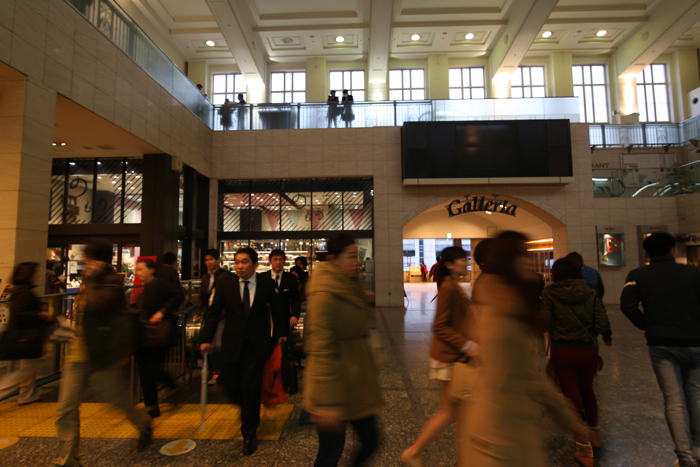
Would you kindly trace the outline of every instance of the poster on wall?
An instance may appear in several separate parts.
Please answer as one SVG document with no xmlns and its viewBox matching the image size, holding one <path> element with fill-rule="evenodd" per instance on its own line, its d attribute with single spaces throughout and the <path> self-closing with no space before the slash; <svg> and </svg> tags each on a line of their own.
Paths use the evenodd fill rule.
<svg viewBox="0 0 700 467">
<path fill-rule="evenodd" d="M 597 235 L 598 257 L 598 264 L 603 267 L 626 266 L 625 256 L 624 237 L 624 228 L 620 226 L 596 226 Z"/>
</svg>

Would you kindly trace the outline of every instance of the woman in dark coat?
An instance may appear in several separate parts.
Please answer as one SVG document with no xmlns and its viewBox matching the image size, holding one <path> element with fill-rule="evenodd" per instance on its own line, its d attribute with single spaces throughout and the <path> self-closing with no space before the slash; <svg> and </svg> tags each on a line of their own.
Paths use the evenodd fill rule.
<svg viewBox="0 0 700 467">
<path fill-rule="evenodd" d="M 48 313 L 43 311 L 39 300 L 32 290 L 34 286 L 38 264 L 33 262 L 24 262 L 17 265 L 13 272 L 12 281 L 13 287 L 10 302 L 10 316 L 7 329 L 0 345 L 0 360 L 20 360 L 19 370 L 8 374 L 0 379 L 0 399 L 5 398 L 19 387 L 20 393 L 18 402 L 21 406 L 42 400 L 35 383 L 37 366 L 42 355 L 46 322 L 49 318 Z"/>
<path fill-rule="evenodd" d="M 156 345 L 150 345 L 147 341 L 138 351 L 136 356 L 146 409 L 151 417 L 155 418 L 160 416 L 158 401 L 157 380 L 173 389 L 175 388 L 172 378 L 159 368 L 165 359 L 171 338 L 174 334 L 176 318 L 175 314 L 178 310 L 179 305 L 185 300 L 181 290 L 177 290 L 173 284 L 164 279 L 155 277 L 156 267 L 154 262 L 148 258 L 137 261 L 136 273 L 140 280 L 146 284 L 144 288 L 137 298 L 137 307 L 142 318 L 148 321 L 149 326 L 159 327 L 161 322 L 170 322 L 170 337 L 163 343 Z"/>
</svg>

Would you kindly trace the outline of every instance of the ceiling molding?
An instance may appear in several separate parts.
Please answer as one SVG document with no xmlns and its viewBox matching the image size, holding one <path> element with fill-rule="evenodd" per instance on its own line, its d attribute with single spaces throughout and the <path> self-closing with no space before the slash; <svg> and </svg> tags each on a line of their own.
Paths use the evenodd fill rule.
<svg viewBox="0 0 700 467">
<path fill-rule="evenodd" d="M 280 13 L 268 14 L 261 14 L 258 18 L 262 21 L 306 20 L 323 19 L 357 18 L 359 14 L 355 11 L 320 11 L 318 12 Z"/>
<path fill-rule="evenodd" d="M 311 30 L 315 31 L 334 30 L 370 29 L 370 24 L 356 24 L 342 24 L 320 25 L 310 25 L 288 26 L 253 27 L 253 32 L 283 32 L 302 31 Z"/>
<path fill-rule="evenodd" d="M 172 19 L 174 23 L 193 23 L 212 22 L 216 22 L 216 19 L 212 16 L 181 16 L 179 17 L 173 17 Z"/>
<path fill-rule="evenodd" d="M 401 15 L 412 16 L 414 15 L 419 16 L 456 15 L 492 14 L 502 14 L 502 9 L 498 7 L 459 7 L 457 8 L 412 8 L 402 9 L 400 12 Z"/>
<path fill-rule="evenodd" d="M 414 28 L 437 27 L 489 27 L 487 26 L 497 27 L 506 26 L 509 22 L 506 20 L 476 20 L 472 21 L 442 21 L 420 22 L 393 22 L 391 26 L 394 28 Z"/>
<path fill-rule="evenodd" d="M 221 34 L 221 30 L 217 26 L 212 28 L 185 28 L 171 29 L 169 32 L 170 35 L 185 35 L 208 34 Z"/>
<path fill-rule="evenodd" d="M 545 23 L 545 25 L 572 24 L 605 24 L 628 23 L 646 23 L 649 21 L 649 17 L 608 17 L 604 18 L 549 18 Z"/>
<path fill-rule="evenodd" d="M 571 6 L 558 6 L 554 8 L 553 13 L 578 13 L 589 12 L 612 11 L 647 11 L 647 5 L 642 3 L 638 4 L 631 4 L 609 3 L 607 4 L 590 4 Z"/>
</svg>

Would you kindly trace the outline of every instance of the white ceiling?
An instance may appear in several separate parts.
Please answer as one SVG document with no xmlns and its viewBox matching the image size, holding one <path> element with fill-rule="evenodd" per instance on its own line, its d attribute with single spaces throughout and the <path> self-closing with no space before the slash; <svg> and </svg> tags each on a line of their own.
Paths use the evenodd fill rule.
<svg viewBox="0 0 700 467">
<path fill-rule="evenodd" d="M 369 49 L 369 35 L 371 20 L 371 0 L 223 0 L 229 2 L 239 22 L 250 23 L 256 42 L 263 45 L 265 59 L 272 62 L 302 62 L 311 57 L 324 57 L 329 61 L 366 60 Z M 389 59 L 425 59 L 429 54 L 442 53 L 454 58 L 484 57 L 489 55 L 511 19 L 516 0 L 393 0 L 393 12 L 385 27 L 391 30 Z M 547 18 L 543 18 L 544 25 L 525 55 L 530 57 L 545 56 L 557 51 L 572 51 L 575 56 L 608 55 L 672 4 L 671 0 L 560 0 Z M 185 61 L 202 59 L 215 63 L 231 63 L 233 54 L 205 0 L 118 0 L 120 4 L 133 3 Z M 700 22 L 680 33 L 678 38 L 668 50 L 700 46 Z M 543 30 L 551 30 L 552 36 L 546 39 L 540 36 Z M 215 40 L 216 47 L 205 46 L 205 40 Z M 334 40 L 340 34 L 347 39 L 341 44 Z M 603 29 L 609 32 L 603 37 L 597 37 L 596 33 Z M 467 41 L 463 35 L 470 32 L 476 36 Z M 414 33 L 422 36 L 416 42 L 410 38 Z"/>
</svg>

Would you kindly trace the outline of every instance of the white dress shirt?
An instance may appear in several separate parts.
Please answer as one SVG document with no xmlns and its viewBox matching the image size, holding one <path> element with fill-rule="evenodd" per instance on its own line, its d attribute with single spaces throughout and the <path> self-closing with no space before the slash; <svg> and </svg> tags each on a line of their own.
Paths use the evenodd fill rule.
<svg viewBox="0 0 700 467">
<path fill-rule="evenodd" d="M 249 281 L 248 286 L 249 291 L 250 295 L 250 307 L 252 308 L 254 300 L 256 288 L 257 277 L 257 273 L 255 273 L 247 280 Z M 242 278 L 239 277 L 239 288 L 242 301 L 243 299 L 244 287 L 245 285 Z"/>
</svg>

